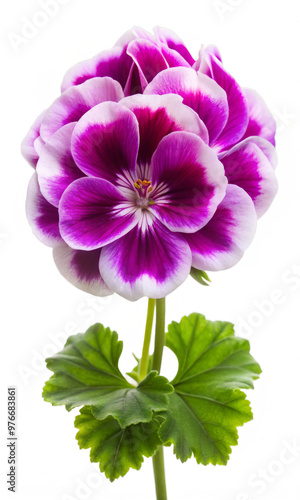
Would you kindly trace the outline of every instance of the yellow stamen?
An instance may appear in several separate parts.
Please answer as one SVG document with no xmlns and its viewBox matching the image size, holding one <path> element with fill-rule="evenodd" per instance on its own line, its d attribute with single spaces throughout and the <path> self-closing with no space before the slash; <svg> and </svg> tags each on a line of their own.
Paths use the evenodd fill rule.
<svg viewBox="0 0 300 500">
<path fill-rule="evenodd" d="M 139 182 L 135 182 L 134 185 L 137 189 L 141 189 L 141 186 L 137 183 Z"/>
</svg>

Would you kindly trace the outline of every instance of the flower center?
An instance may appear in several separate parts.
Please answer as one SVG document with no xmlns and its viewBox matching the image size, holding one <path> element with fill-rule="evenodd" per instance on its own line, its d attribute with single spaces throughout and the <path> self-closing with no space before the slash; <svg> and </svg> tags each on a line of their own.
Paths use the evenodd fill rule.
<svg viewBox="0 0 300 500">
<path fill-rule="evenodd" d="M 153 188 L 150 181 L 146 178 L 143 180 L 139 179 L 138 178 L 136 182 L 134 182 L 134 186 L 138 195 L 136 201 L 137 206 L 138 206 L 143 209 L 146 209 L 149 205 L 153 205 L 154 201 L 149 197 L 150 194 L 153 190 Z"/>
</svg>

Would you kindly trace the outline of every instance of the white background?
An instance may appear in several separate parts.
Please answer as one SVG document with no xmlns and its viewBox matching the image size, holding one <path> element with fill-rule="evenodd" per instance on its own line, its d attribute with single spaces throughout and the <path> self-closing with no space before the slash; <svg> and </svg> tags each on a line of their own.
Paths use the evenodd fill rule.
<svg viewBox="0 0 300 500">
<path fill-rule="evenodd" d="M 43 358 L 58 350 L 69 334 L 83 331 L 97 320 L 117 330 L 126 345 L 121 367 L 128 371 L 132 365 L 131 352 L 140 355 L 146 309 L 146 300 L 130 303 L 117 296 L 104 300 L 94 298 L 74 288 L 60 276 L 52 260 L 51 251 L 33 237 L 24 214 L 26 190 L 32 171 L 20 154 L 20 142 L 36 116 L 58 96 L 63 75 L 71 65 L 112 46 L 122 33 L 137 25 L 149 30 L 156 25 L 167 27 L 179 34 L 195 57 L 202 43 L 219 45 L 226 67 L 242 85 L 256 89 L 264 98 L 278 121 L 279 193 L 272 207 L 259 223 L 256 239 L 240 263 L 230 270 L 210 275 L 213 283 L 208 290 L 190 279 L 167 299 L 167 321 L 178 320 L 184 315 L 195 311 L 204 313 L 210 320 L 220 319 L 236 322 L 238 334 L 251 339 L 252 353 L 263 367 L 263 374 L 249 395 L 254 413 L 254 421 L 239 429 L 240 438 L 226 467 L 198 466 L 193 458 L 183 465 L 175 459 L 170 448 L 166 450 L 166 465 L 170 500 L 295 500 L 300 498 L 299 473 L 300 458 L 299 351 L 300 346 L 299 315 L 300 283 L 299 223 L 300 185 L 299 145 L 300 141 L 299 102 L 300 75 L 299 68 L 299 2 L 291 0 L 222 0 L 218 2 L 203 0 L 178 2 L 174 0 L 126 1 L 72 0 L 58 7 L 58 12 L 25 43 L 20 44 L 17 51 L 9 40 L 8 33 L 20 35 L 26 19 L 32 20 L 42 10 L 38 0 L 17 0 L 5 3 L 1 11 L 2 42 L 3 50 L 1 87 L 1 211 L 0 234 L 1 300 L 0 489 L 1 499 L 32 500 L 155 500 L 150 458 L 146 460 L 140 472 L 130 471 L 126 477 L 111 484 L 97 473 L 97 466 L 90 464 L 87 450 L 80 451 L 76 442 L 73 422 L 76 411 L 69 413 L 42 401 L 41 394 L 43 384 L 50 374 L 45 368 Z M 6 393 L 8 384 L 18 387 L 18 492 L 14 494 L 6 490 L 7 457 L 6 438 Z M 176 367 L 173 359 L 166 352 L 163 374 L 171 376 Z M 287 449 L 295 446 L 293 454 Z"/>
</svg>

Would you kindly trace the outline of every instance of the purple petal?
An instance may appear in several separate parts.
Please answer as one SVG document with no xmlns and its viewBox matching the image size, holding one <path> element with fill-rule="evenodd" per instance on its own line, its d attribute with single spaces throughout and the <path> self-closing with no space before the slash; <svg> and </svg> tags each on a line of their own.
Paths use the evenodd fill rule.
<svg viewBox="0 0 300 500">
<path fill-rule="evenodd" d="M 160 45 L 160 50 L 163 56 L 166 61 L 169 68 L 176 67 L 185 67 L 189 68 L 191 67 L 189 63 L 175 50 L 172 49 L 165 45 Z"/>
<path fill-rule="evenodd" d="M 199 116 L 206 126 L 209 134 L 209 141 L 211 145 L 218 138 L 225 126 L 228 118 L 228 107 L 226 94 L 215 82 L 205 75 L 197 74 L 193 69 L 185 68 L 171 68 L 158 74 L 145 90 L 145 94 L 167 94 L 172 93 L 179 94 L 183 99 L 183 103 L 193 109 Z"/>
<path fill-rule="evenodd" d="M 276 123 L 270 111 L 261 96 L 256 92 L 252 90 L 248 89 L 243 89 L 244 94 L 246 98 L 249 116 L 249 121 L 247 129 L 242 139 L 252 136 L 258 136 L 263 138 L 270 142 L 275 147 L 275 143 Z"/>
<path fill-rule="evenodd" d="M 172 233 L 158 221 L 153 221 L 149 213 L 145 213 L 138 226 L 133 229 L 118 241 L 106 246 L 102 250 L 100 260 L 100 272 L 109 287 L 122 296 L 130 300 L 136 300 L 144 296 L 155 298 L 163 298 L 184 282 L 189 273 L 191 265 L 191 253 L 188 245 L 179 234 Z"/>
<path fill-rule="evenodd" d="M 243 189 L 233 185 L 228 185 L 226 195 L 212 218 L 204 228 L 194 233 L 184 235 L 190 246 L 192 253 L 192 265 L 198 269 L 209 271 L 214 271 L 226 269 L 233 266 L 241 257 L 250 244 L 255 234 L 257 217 L 253 203 L 251 199 Z"/>
<path fill-rule="evenodd" d="M 153 30 L 156 37 L 159 41 L 167 45 L 171 49 L 179 53 L 187 62 L 192 67 L 195 61 L 180 38 L 172 31 L 165 28 L 155 27 Z"/>
<path fill-rule="evenodd" d="M 102 78 L 93 78 L 75 87 L 72 87 L 65 91 L 50 107 L 46 113 L 41 126 L 41 135 L 45 142 L 50 138 L 52 134 L 65 125 L 72 122 L 76 122 L 89 110 L 98 104 L 107 101 L 112 101 L 117 102 L 124 97 L 121 85 L 117 82 L 108 77 Z"/>
<path fill-rule="evenodd" d="M 31 127 L 21 144 L 21 152 L 25 159 L 29 162 L 31 166 L 35 168 L 38 160 L 40 151 L 42 146 L 44 142 L 40 137 L 40 130 L 41 124 L 45 114 L 45 111 L 39 115 Z"/>
<path fill-rule="evenodd" d="M 101 249 L 91 250 L 92 251 L 74 250 L 64 243 L 54 248 L 53 253 L 54 260 L 56 265 L 63 277 L 67 279 L 71 283 L 78 288 L 91 294 L 98 296 L 105 296 L 110 295 L 113 293 L 107 286 L 100 275 L 99 264 Z"/>
<path fill-rule="evenodd" d="M 61 197 L 66 188 L 74 181 L 84 176 L 83 172 L 78 168 L 71 153 L 71 137 L 76 123 L 71 123 L 66 125 L 53 134 L 49 141 L 45 145 L 37 165 L 37 171 L 40 188 L 43 195 L 51 204 L 57 207 Z"/>
<path fill-rule="evenodd" d="M 148 40 L 140 40 L 135 40 L 129 43 L 127 50 L 128 55 L 130 55 L 133 60 L 138 68 L 141 82 L 142 90 L 144 90 L 148 83 L 161 71 L 167 68 L 168 66 L 161 52 L 156 44 Z"/>
<path fill-rule="evenodd" d="M 257 145 L 267 158 L 270 163 L 275 170 L 276 166 L 277 168 L 278 158 L 275 148 L 270 142 L 263 138 L 258 136 L 250 136 L 252 137 L 248 137 L 239 143 L 241 146 L 242 142 L 244 144 L 253 143 Z M 219 154 L 222 158 L 223 153 Z"/>
<path fill-rule="evenodd" d="M 93 250 L 101 247 L 118 239 L 129 231 L 133 227 L 137 224 L 138 220 L 135 216 L 135 209 L 131 207 L 120 191 L 110 183 L 102 179 L 86 177 L 73 182 L 66 190 L 61 198 L 59 206 L 60 232 L 63 238 L 71 248 L 79 250 Z"/>
<path fill-rule="evenodd" d="M 52 247 L 58 244 L 62 241 L 59 230 L 59 220 L 57 208 L 50 204 L 43 196 L 40 190 L 36 172 L 31 179 L 28 188 L 26 204 L 26 214 L 30 225 L 34 234 L 45 244 Z"/>
<path fill-rule="evenodd" d="M 193 65 L 193 69 L 196 71 L 200 71 L 204 74 L 212 78 L 212 76 L 210 68 L 208 64 L 206 54 L 210 54 L 214 55 L 222 64 L 222 58 L 219 50 L 216 46 L 212 45 L 209 45 L 205 47 L 202 46 L 199 52 L 199 54 L 198 58 Z"/>
<path fill-rule="evenodd" d="M 140 37 L 139 36 L 138 33 L 137 33 L 135 28 L 131 28 L 133 29 L 129 30 L 122 35 L 117 41 L 114 46 L 118 46 L 123 48 L 127 48 L 128 44 L 133 40 Z"/>
<path fill-rule="evenodd" d="M 63 92 L 69 88 L 80 84 L 94 77 L 103 77 L 108 76 L 120 83 L 123 89 L 125 86 L 132 63 L 132 59 L 127 55 L 126 50 L 127 46 L 122 47 L 118 45 L 113 47 L 114 48 L 102 52 L 91 59 L 79 63 L 72 67 L 66 74 L 63 81 L 61 90 Z"/>
<path fill-rule="evenodd" d="M 153 43 L 156 43 L 154 36 L 149 32 L 137 26 L 134 26 L 132 30 L 135 36 L 135 39 L 138 39 L 147 40 Z"/>
<path fill-rule="evenodd" d="M 203 49 L 200 71 L 206 74 L 210 73 L 209 75 L 221 88 L 225 90 L 227 97 L 229 109 L 229 115 L 227 123 L 215 145 L 219 150 L 226 149 L 232 145 L 237 143 L 243 136 L 246 130 L 248 123 L 248 112 L 246 100 L 242 89 L 229 73 L 224 68 L 220 60 L 211 52 L 207 49 Z"/>
<path fill-rule="evenodd" d="M 150 196 L 154 202 L 150 209 L 170 231 L 191 232 L 196 231 L 204 226 L 212 216 L 225 194 L 227 183 L 223 167 L 214 151 L 195 135 L 187 132 L 175 132 L 163 138 L 154 154 L 152 162 L 152 180 L 154 189 Z"/>
<path fill-rule="evenodd" d="M 88 175 L 100 177 L 109 181 L 115 183 L 122 178 L 126 177 L 135 181 L 135 171 L 139 137 L 138 136 L 138 124 L 135 115 L 130 111 L 120 104 L 107 102 L 99 104 L 86 113 L 78 122 L 73 132 L 71 149 L 73 157 L 76 163 L 81 170 Z"/>
<path fill-rule="evenodd" d="M 227 152 L 219 156 L 224 166 L 226 175 L 229 183 L 237 185 L 245 190 L 253 200 L 258 216 L 261 216 L 268 209 L 274 198 L 277 192 L 277 181 L 275 176 L 274 169 L 261 149 L 253 142 L 246 140 L 237 145 Z"/>
<path fill-rule="evenodd" d="M 120 103 L 134 113 L 138 121 L 139 128 L 140 144 L 137 162 L 138 166 L 137 176 L 141 178 L 150 178 L 150 174 L 149 167 L 152 156 L 162 138 L 167 135 L 175 131 L 184 130 L 198 135 L 207 143 L 208 137 L 206 128 L 194 111 L 183 105 L 181 96 L 171 95 L 165 95 L 161 96 L 153 95 L 138 95 L 125 98 Z"/>
<path fill-rule="evenodd" d="M 132 64 L 128 77 L 124 90 L 124 95 L 127 96 L 143 93 L 140 77 L 139 74 L 139 71 L 135 63 L 132 63 Z"/>
</svg>

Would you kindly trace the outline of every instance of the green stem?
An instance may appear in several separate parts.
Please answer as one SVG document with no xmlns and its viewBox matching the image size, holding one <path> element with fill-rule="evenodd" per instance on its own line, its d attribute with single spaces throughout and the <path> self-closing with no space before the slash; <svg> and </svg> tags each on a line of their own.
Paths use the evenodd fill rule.
<svg viewBox="0 0 300 500">
<path fill-rule="evenodd" d="M 156 492 L 156 496 L 157 500 L 167 500 L 166 482 L 165 480 L 164 459 L 163 448 L 161 445 L 158 449 L 152 459 L 155 482 Z"/>
<path fill-rule="evenodd" d="M 155 344 L 152 369 L 160 372 L 161 365 L 164 345 L 165 345 L 165 298 L 156 300 L 156 325 Z"/>
<path fill-rule="evenodd" d="M 156 300 L 156 323 L 155 344 L 152 369 L 160 372 L 163 352 L 165 341 L 165 298 Z M 161 446 L 152 458 L 157 500 L 167 500 L 167 495 L 165 474 L 164 459 L 163 446 Z"/>
<path fill-rule="evenodd" d="M 146 377 L 148 372 L 149 356 L 149 351 L 153 324 L 155 305 L 155 299 L 150 299 L 149 297 L 148 303 L 148 307 L 146 323 L 144 341 L 142 355 L 140 362 L 139 373 L 139 379 L 142 380 Z"/>
</svg>

